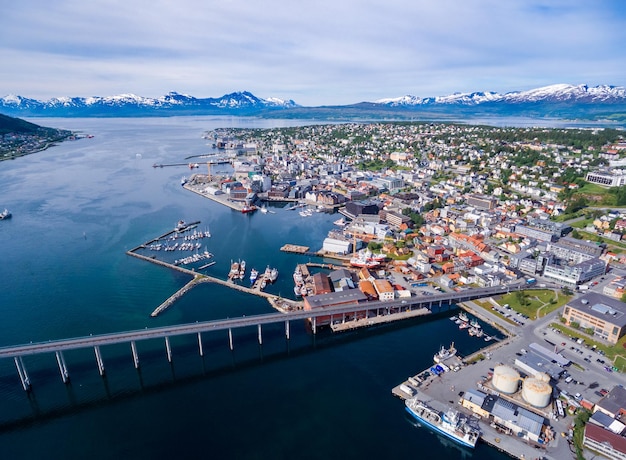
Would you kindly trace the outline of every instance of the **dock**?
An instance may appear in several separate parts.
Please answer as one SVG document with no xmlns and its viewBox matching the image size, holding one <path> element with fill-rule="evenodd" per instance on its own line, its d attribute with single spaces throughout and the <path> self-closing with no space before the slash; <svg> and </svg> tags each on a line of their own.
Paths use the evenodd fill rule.
<svg viewBox="0 0 626 460">
<path fill-rule="evenodd" d="M 399 312 L 390 314 L 364 318 L 356 318 L 352 320 L 329 325 L 333 332 L 341 332 L 355 329 L 363 327 L 367 327 L 379 324 L 383 324 L 415 317 L 424 316 L 431 313 L 429 309 L 425 308 L 421 308 L 419 309 Z"/>
<path fill-rule="evenodd" d="M 303 255 L 309 253 L 309 249 L 311 249 L 307 246 L 303 246 L 292 244 L 284 244 L 280 249 L 281 251 L 290 253 L 303 254 Z"/>
</svg>

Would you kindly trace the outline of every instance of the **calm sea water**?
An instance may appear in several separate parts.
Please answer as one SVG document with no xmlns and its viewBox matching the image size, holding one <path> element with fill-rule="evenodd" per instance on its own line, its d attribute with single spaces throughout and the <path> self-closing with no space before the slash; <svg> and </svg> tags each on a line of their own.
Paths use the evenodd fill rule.
<svg viewBox="0 0 626 460">
<path fill-rule="evenodd" d="M 102 348 L 107 374 L 105 379 L 99 377 L 91 349 L 65 353 L 72 384 L 62 384 L 53 354 L 24 359 L 35 390 L 29 395 L 22 390 L 12 360 L 0 360 L 0 458 L 312 458 L 339 459 L 437 457 L 442 459 L 506 457 L 481 444 L 473 453 L 456 446 L 425 429 L 416 427 L 404 413 L 403 403 L 390 394 L 392 387 L 431 364 L 434 351 L 453 340 L 464 355 L 485 344 L 463 333 L 444 315 L 437 317 L 336 335 L 323 331 L 313 337 L 304 324 L 292 324 L 291 340 L 286 342 L 282 325 L 263 328 L 264 346 L 258 346 L 255 329 L 234 332 L 235 351 L 230 353 L 226 333 L 204 336 L 206 355 L 200 359 L 194 337 L 172 338 L 174 362 L 167 363 L 163 341 L 139 342 L 141 370 L 135 371 L 127 344 Z M 264 127 L 294 125 L 303 122 L 209 117 L 150 119 L 36 119 L 36 123 L 94 134 L 93 138 L 71 142 L 13 161 L 0 163 L 0 205 L 13 211 L 13 220 L 0 222 L 0 346 L 261 313 L 272 311 L 264 300 L 212 285 L 198 286 L 156 320 L 148 314 L 189 279 L 183 275 L 127 256 L 125 251 L 173 228 L 178 219 L 201 221 L 200 228 L 209 228 L 213 237 L 203 241 L 216 258 L 210 274 L 226 277 L 231 260 L 245 259 L 249 267 L 277 266 L 281 275 L 269 291 L 288 296 L 292 293 L 291 272 L 304 257 L 280 253 L 282 244 L 293 243 L 318 248 L 337 216 L 318 213 L 306 218 L 278 206 L 273 214 L 242 215 L 180 188 L 180 176 L 190 174 L 186 167 L 152 168 L 153 163 L 185 162 L 184 157 L 209 152 L 202 132 L 219 127 Z"/>
</svg>

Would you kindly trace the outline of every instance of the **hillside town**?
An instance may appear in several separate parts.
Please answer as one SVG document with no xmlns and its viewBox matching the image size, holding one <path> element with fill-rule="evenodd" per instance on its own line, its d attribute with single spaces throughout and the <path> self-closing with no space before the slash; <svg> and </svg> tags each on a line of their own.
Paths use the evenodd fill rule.
<svg viewBox="0 0 626 460">
<path fill-rule="evenodd" d="M 378 300 L 410 304 L 421 297 L 474 288 L 518 289 L 518 300 L 524 301 L 521 286 L 544 287 L 560 293 L 564 301 L 550 310 L 553 314 L 531 328 L 523 327 L 532 319 L 499 300 L 477 315 L 516 328 L 533 352 L 522 349 L 513 365 L 498 365 L 479 381 L 479 390 L 468 389 L 459 403 L 495 426 L 492 445 L 502 442 L 500 433 L 515 434 L 536 449 L 554 444 L 554 427 L 566 427 L 556 421 L 569 415 L 576 417 L 561 434 L 582 451 L 583 446 L 608 458 L 622 458 L 626 451 L 626 429 L 619 420 L 626 410 L 623 388 L 608 374 L 623 371 L 621 349 L 626 333 L 626 246 L 622 242 L 626 227 L 626 142 L 621 132 L 610 130 L 567 130 L 527 128 L 495 128 L 446 124 L 377 123 L 314 126 L 265 130 L 222 130 L 205 134 L 220 153 L 206 156 L 208 174 L 196 173 L 184 184 L 188 189 L 227 203 L 241 202 L 246 212 L 267 211 L 267 202 L 287 202 L 305 218 L 315 211 L 342 213 L 316 254 L 341 261 L 349 269 L 336 267 L 328 274 L 310 274 L 305 264 L 298 265 L 294 274 L 296 296 L 303 296 L 305 311 Z M 524 412 L 534 428 L 529 430 L 527 421 L 512 422 L 506 410 L 495 410 L 497 395 L 516 394 L 523 379 L 521 404 L 530 409 Z M 427 372 L 410 378 L 394 390 L 403 399 L 428 390 Z M 211 174 L 211 164 L 227 161 L 233 165 L 233 174 Z M 317 326 L 328 324 L 334 330 L 343 330 L 343 321 L 317 315 Z M 536 345 L 534 334 L 541 334 L 555 351 Z M 353 324 L 364 318 L 369 323 L 378 320 L 356 310 Z M 513 362 L 503 347 L 499 362 Z M 584 385 L 583 378 L 596 379 L 583 390 L 571 385 Z M 541 386 L 541 403 L 533 400 Z M 542 434 L 553 418 L 552 431 Z M 481 366 L 472 373 L 487 373 Z M 593 390 L 603 384 L 612 389 Z M 546 305 L 557 304 L 553 297 Z M 460 379 L 447 377 L 453 384 Z"/>
<path fill-rule="evenodd" d="M 435 277 L 440 285 L 448 289 L 472 285 L 484 287 L 500 285 L 524 275 L 543 278 L 571 290 L 579 289 L 606 273 L 608 265 L 625 263 L 621 241 L 626 227 L 626 212 L 618 208 L 622 182 L 602 183 L 604 177 L 621 177 L 620 166 L 626 163 L 626 142 L 617 130 L 565 130 L 526 128 L 495 128 L 442 124 L 376 123 L 313 126 L 265 130 L 226 130 L 206 134 L 232 161 L 235 173 L 230 177 L 196 174 L 191 180 L 210 194 L 225 194 L 229 200 L 246 202 L 249 206 L 263 201 L 292 201 L 327 210 L 338 209 L 349 219 L 321 243 L 323 252 L 352 256 L 365 246 L 392 259 L 396 270 L 412 281 Z M 586 186 L 600 183 L 599 191 L 585 192 Z M 621 288 L 610 292 L 621 298 Z"/>
</svg>

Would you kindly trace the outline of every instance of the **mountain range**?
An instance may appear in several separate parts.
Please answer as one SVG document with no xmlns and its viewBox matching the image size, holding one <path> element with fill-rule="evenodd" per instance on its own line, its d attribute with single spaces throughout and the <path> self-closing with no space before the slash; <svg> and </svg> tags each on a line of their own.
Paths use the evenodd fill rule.
<svg viewBox="0 0 626 460">
<path fill-rule="evenodd" d="M 13 116 L 27 117 L 111 117 L 205 115 L 251 115 L 267 117 L 296 118 L 324 117 L 329 118 L 416 118 L 434 116 L 484 115 L 545 117 L 610 118 L 622 121 L 626 119 L 626 88 L 606 85 L 597 86 L 558 84 L 525 91 L 515 91 L 502 94 L 495 92 L 454 93 L 450 95 L 423 98 L 410 95 L 340 106 L 303 107 L 290 100 L 283 100 L 274 98 L 262 99 L 247 91 L 230 93 L 218 98 L 199 98 L 173 92 L 158 98 L 151 98 L 128 94 L 105 97 L 61 97 L 43 101 L 12 95 L 0 98 L 0 113 Z"/>
</svg>

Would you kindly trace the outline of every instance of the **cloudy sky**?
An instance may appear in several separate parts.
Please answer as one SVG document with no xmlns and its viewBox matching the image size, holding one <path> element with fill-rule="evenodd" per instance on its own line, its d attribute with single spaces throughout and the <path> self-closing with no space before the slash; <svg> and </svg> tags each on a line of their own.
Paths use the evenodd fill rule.
<svg viewBox="0 0 626 460">
<path fill-rule="evenodd" d="M 0 18 L 0 95 L 15 94 L 40 99 L 63 96 L 105 96 L 126 93 L 155 97 L 174 91 L 200 97 L 217 97 L 230 92 L 247 90 L 262 98 L 275 97 L 294 100 L 301 105 L 347 104 L 409 94 L 422 97 L 446 95 L 455 92 L 524 90 L 556 83 L 626 85 L 626 0 L 176 0 L 6 0 Z"/>
</svg>

